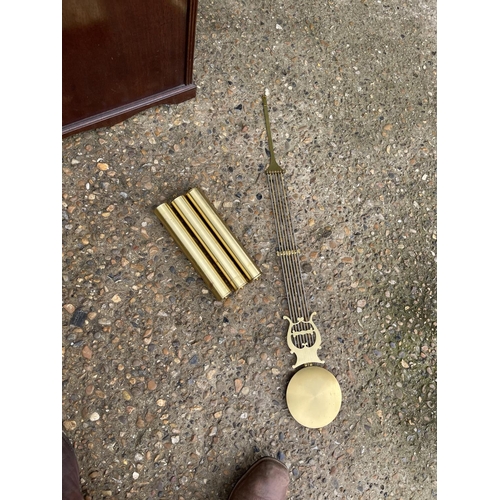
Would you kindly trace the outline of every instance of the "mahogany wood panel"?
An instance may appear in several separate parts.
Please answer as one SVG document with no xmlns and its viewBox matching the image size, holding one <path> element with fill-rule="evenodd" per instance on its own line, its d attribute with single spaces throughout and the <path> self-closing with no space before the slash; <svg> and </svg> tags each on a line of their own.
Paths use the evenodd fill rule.
<svg viewBox="0 0 500 500">
<path fill-rule="evenodd" d="M 197 4 L 197 0 L 62 0 L 62 136 L 67 136 L 81 131 L 115 124 L 151 106 L 167 103 L 178 103 L 194 97 L 196 93 L 196 87 L 193 83 L 193 62 Z"/>
</svg>

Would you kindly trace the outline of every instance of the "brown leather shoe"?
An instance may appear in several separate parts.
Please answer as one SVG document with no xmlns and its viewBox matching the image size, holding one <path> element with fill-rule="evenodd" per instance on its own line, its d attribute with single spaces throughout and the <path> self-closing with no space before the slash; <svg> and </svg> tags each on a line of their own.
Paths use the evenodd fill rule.
<svg viewBox="0 0 500 500">
<path fill-rule="evenodd" d="M 288 471 L 285 465 L 278 460 L 270 457 L 264 457 L 253 464 L 250 468 L 238 482 L 230 495 L 228 500 L 286 500 L 287 489 L 289 482 L 289 478 Z"/>
<path fill-rule="evenodd" d="M 79 468 L 74 450 L 68 438 L 67 438 L 63 432 L 62 437 L 62 500 L 84 500 L 81 491 Z"/>
</svg>

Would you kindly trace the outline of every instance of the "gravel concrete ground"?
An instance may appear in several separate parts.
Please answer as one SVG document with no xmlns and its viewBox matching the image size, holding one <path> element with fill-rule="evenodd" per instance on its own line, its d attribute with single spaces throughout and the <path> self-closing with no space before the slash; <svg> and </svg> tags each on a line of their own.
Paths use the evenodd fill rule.
<svg viewBox="0 0 500 500">
<path fill-rule="evenodd" d="M 197 98 L 179 105 L 154 107 L 110 128 L 81 133 L 62 140 L 63 253 L 62 270 L 62 423 L 81 464 L 83 492 L 91 499 L 226 499 L 237 478 L 257 459 L 267 454 L 283 461 L 290 472 L 289 499 L 432 499 L 436 492 L 436 4 L 420 0 L 272 2 L 238 0 L 215 0 L 199 4 L 194 67 Z M 302 259 L 304 283 L 324 341 L 320 355 L 343 389 L 343 406 L 334 422 L 318 431 L 297 425 L 286 407 L 285 392 L 295 359 L 286 347 L 286 299 L 279 262 L 274 252 L 274 229 L 264 169 L 268 159 L 261 95 L 267 88 L 276 157 L 286 172 L 289 198 Z M 203 190 L 262 271 L 262 277 L 222 302 L 216 300 L 153 213 L 153 208 L 193 187 Z"/>
</svg>

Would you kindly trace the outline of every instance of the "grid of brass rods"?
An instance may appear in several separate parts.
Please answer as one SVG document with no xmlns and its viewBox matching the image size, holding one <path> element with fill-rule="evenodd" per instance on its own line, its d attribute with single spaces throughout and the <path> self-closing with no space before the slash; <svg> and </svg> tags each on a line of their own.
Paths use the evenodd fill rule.
<svg viewBox="0 0 500 500">
<path fill-rule="evenodd" d="M 300 317 L 309 320 L 309 310 L 301 273 L 299 257 L 299 251 L 297 247 L 287 198 L 284 178 L 282 172 L 267 172 L 268 184 L 271 196 L 277 237 L 277 253 L 281 261 L 286 292 L 292 321 L 296 323 Z M 310 332 L 301 335 L 300 331 L 309 330 L 305 323 L 300 323 L 297 328 L 297 334 L 292 336 L 294 344 L 301 349 L 305 345 L 310 347 L 316 341 Z"/>
</svg>

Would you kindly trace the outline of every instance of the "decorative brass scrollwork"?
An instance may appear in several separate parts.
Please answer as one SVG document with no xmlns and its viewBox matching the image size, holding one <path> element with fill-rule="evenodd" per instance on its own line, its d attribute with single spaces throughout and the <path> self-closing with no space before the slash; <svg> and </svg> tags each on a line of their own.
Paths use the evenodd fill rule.
<svg viewBox="0 0 500 500">
<path fill-rule="evenodd" d="M 297 361 L 293 368 L 303 365 L 314 363 L 325 364 L 319 358 L 317 352 L 321 347 L 321 336 L 312 318 L 317 312 L 313 312 L 310 316 L 309 320 L 306 320 L 301 316 L 296 323 L 290 317 L 283 316 L 289 323 L 287 337 L 287 343 L 290 349 L 291 353 L 296 355 Z"/>
</svg>

